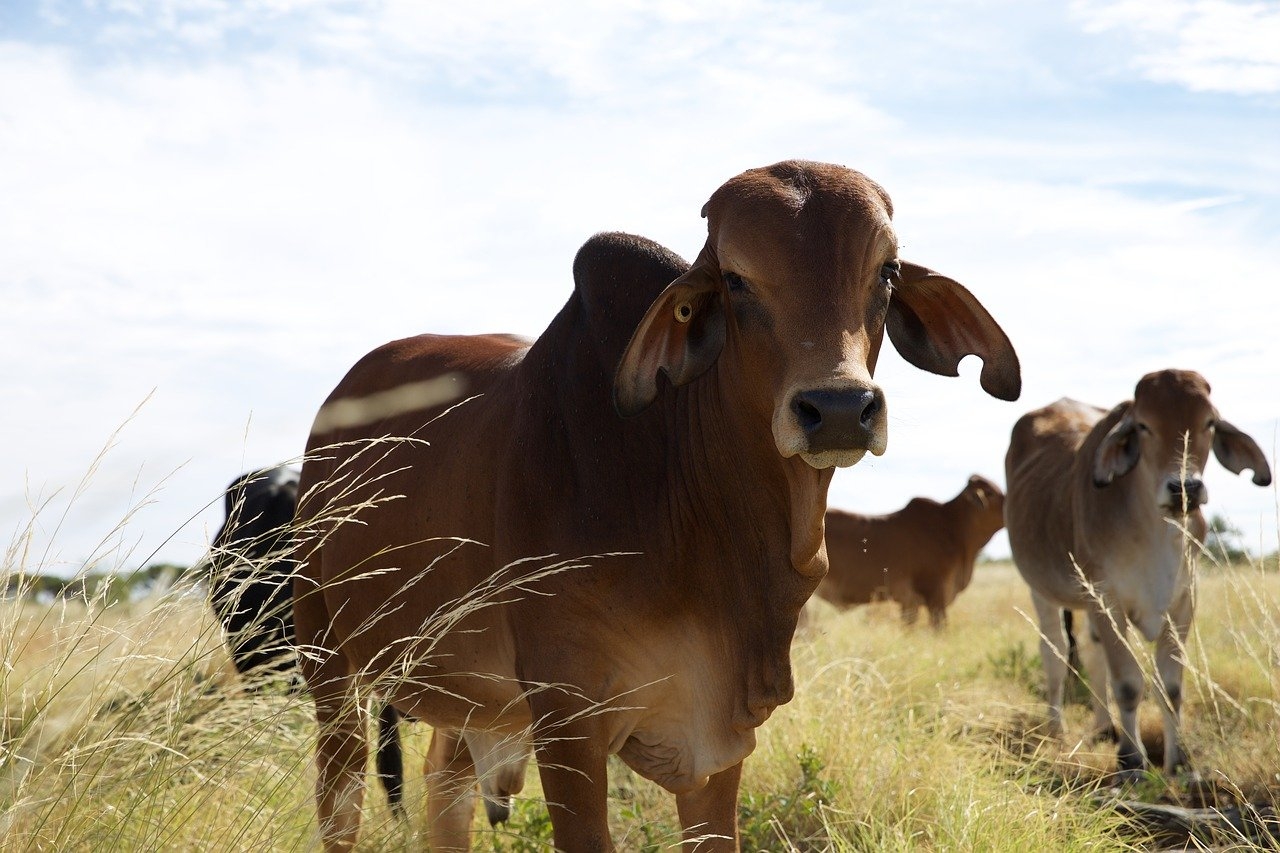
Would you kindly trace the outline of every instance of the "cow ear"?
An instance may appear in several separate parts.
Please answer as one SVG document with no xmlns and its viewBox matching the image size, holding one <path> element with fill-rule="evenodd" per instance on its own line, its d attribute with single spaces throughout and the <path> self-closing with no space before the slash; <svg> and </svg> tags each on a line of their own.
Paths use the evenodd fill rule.
<svg viewBox="0 0 1280 853">
<path fill-rule="evenodd" d="M 1252 482 L 1259 486 L 1268 486 L 1271 482 L 1271 472 L 1264 454 L 1261 449 L 1251 437 L 1226 421 L 1217 420 L 1215 424 L 1215 433 L 1213 443 L 1213 452 L 1220 463 L 1232 473 L 1238 474 L 1247 468 L 1254 472 Z"/>
<path fill-rule="evenodd" d="M 1093 467 L 1093 481 L 1095 486 L 1102 487 L 1107 486 L 1117 478 L 1125 475 L 1136 466 L 1140 455 L 1140 445 L 1136 423 L 1127 413 L 1104 437 L 1094 454 Z"/>
<path fill-rule="evenodd" d="M 1019 360 L 1006 334 L 974 296 L 956 281 L 919 265 L 903 261 L 901 265 L 901 275 L 890 302 L 887 324 L 888 337 L 905 360 L 918 368 L 944 376 L 957 376 L 959 361 L 974 353 L 984 361 L 979 384 L 992 396 L 1011 402 L 1020 396 L 1021 384 Z"/>
<path fill-rule="evenodd" d="M 621 358 L 614 379 L 614 400 L 616 409 L 623 417 L 638 414 L 654 401 L 658 390 L 657 377 L 659 371 L 665 372 L 672 384 L 679 386 L 692 381 L 711 367 L 722 349 L 726 334 L 724 311 L 720 293 L 720 269 L 709 245 L 702 252 L 690 270 L 669 284 L 657 297 L 639 323 Z"/>
</svg>

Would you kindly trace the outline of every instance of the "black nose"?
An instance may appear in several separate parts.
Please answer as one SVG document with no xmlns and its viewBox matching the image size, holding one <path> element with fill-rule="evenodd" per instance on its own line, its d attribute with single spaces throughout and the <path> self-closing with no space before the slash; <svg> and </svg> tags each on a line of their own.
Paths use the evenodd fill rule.
<svg viewBox="0 0 1280 853">
<path fill-rule="evenodd" d="M 1198 478 L 1188 478 L 1180 481 L 1169 481 L 1167 486 L 1172 495 L 1174 508 L 1184 511 L 1190 511 L 1199 507 L 1204 501 L 1204 483 Z"/>
<path fill-rule="evenodd" d="M 884 406 L 883 393 L 876 389 L 817 389 L 798 393 L 792 400 L 791 407 L 808 438 L 810 453 L 838 450 L 869 449 L 873 436 L 872 431 L 878 416 Z"/>
</svg>

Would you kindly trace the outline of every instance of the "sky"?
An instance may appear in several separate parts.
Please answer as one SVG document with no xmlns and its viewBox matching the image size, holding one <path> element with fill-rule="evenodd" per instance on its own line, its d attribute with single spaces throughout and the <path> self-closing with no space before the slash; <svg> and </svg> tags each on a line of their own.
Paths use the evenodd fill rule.
<svg viewBox="0 0 1280 853">
<path fill-rule="evenodd" d="M 984 396 L 971 358 L 952 379 L 917 372 L 886 346 L 876 375 L 889 402 L 889 452 L 835 474 L 829 504 L 866 513 L 892 512 L 917 495 L 949 500 L 975 471 L 1001 483 L 1009 432 L 1019 415 L 1065 395 L 1107 407 L 1129 398 L 1141 374 L 1171 366 L 1206 376 L 1222 416 L 1252 435 L 1274 461 L 1280 416 L 1280 3 L 1209 0 L 954 3 L 622 0 L 605 4 L 510 0 L 471 5 L 378 0 L 5 0 L 0 5 L 0 385 L 5 439 L 0 456 L 0 526 L 11 564 L 50 574 L 196 560 L 222 520 L 221 491 L 240 472 L 298 457 L 319 404 L 355 359 L 382 342 L 423 332 L 539 334 L 571 293 L 571 258 L 587 236 L 610 229 L 645 234 L 692 260 L 706 239 L 700 206 L 721 183 L 742 171 L 792 157 L 841 163 L 869 174 L 892 195 L 903 256 L 965 282 L 1004 327 L 1021 356 L 1024 395 L 1013 404 Z M 1277 493 L 1209 463 L 1210 512 L 1225 515 L 1255 553 L 1277 550 Z M 1002 532 L 988 554 L 1009 554 Z"/>
</svg>

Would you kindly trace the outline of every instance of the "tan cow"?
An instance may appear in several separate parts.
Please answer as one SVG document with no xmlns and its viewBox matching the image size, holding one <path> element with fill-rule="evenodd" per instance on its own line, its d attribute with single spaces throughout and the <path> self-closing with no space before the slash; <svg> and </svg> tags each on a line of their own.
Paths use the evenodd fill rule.
<svg viewBox="0 0 1280 853">
<path fill-rule="evenodd" d="M 1021 386 L 1017 358 L 1005 335 L 972 295 L 944 276 L 899 259 L 887 193 L 860 173 L 835 165 L 790 161 L 743 173 L 717 190 L 704 208 L 709 238 L 692 266 L 650 240 L 622 234 L 597 235 L 583 246 L 574 262 L 575 289 L 547 330 L 532 344 L 506 335 L 417 337 L 386 344 L 358 362 L 327 399 L 309 439 L 298 518 L 310 530 L 295 591 L 295 624 L 319 725 L 317 794 L 322 837 L 328 850 L 349 848 L 358 836 L 367 743 L 358 697 L 369 688 L 435 729 L 428 764 L 428 818 L 433 849 L 467 849 L 478 764 L 508 768 L 520 750 L 502 749 L 480 762 L 475 752 L 531 734 L 558 850 L 608 851 L 606 756 L 616 752 L 636 772 L 674 793 L 688 849 L 737 849 L 736 797 L 743 759 L 754 749 L 756 728 L 793 695 L 789 650 L 799 611 L 827 569 L 822 523 L 832 470 L 886 450 L 885 397 L 872 379 L 884 332 L 912 365 L 950 376 L 968 353 L 982 357 L 981 385 L 998 398 L 1015 399 Z"/>
<path fill-rule="evenodd" d="M 1135 778 L 1149 764 L 1137 728 L 1137 711 L 1144 689 L 1142 671 L 1124 635 L 1131 624 L 1149 642 L 1154 640 L 1164 719 L 1164 770 L 1171 773 L 1185 760 L 1178 736 L 1184 644 L 1193 616 L 1192 577 L 1196 547 L 1183 532 L 1202 542 L 1207 527 L 1200 508 L 1208 499 L 1201 475 L 1211 453 L 1232 473 L 1251 468 L 1255 485 L 1265 486 L 1272 480 L 1268 463 L 1256 442 L 1220 417 L 1209 398 L 1210 386 L 1198 373 L 1168 369 L 1142 377 L 1132 398 L 1109 411 L 1065 398 L 1023 416 L 1014 426 L 1006 461 L 1006 523 L 1014 561 L 1029 586 L 1040 625 L 1042 658 L 1045 664 L 1051 731 L 1062 733 L 1061 707 L 1068 649 L 1062 621 L 1062 608 L 1085 609 L 1106 660 L 1084 660 L 1095 689 L 1097 725 L 1107 724 L 1107 677 L 1119 709 L 1119 766 L 1122 777 Z"/>
<path fill-rule="evenodd" d="M 831 509 L 826 512 L 826 543 L 830 570 L 817 589 L 817 596 L 840 608 L 889 599 L 899 603 L 904 621 L 913 625 L 923 604 L 928 610 L 933 628 L 945 626 L 946 609 L 971 582 L 977 554 L 1004 525 L 1004 493 L 993 482 L 975 473 L 958 495 L 945 503 L 922 497 L 913 498 L 904 508 L 885 515 L 868 516 Z"/>
</svg>

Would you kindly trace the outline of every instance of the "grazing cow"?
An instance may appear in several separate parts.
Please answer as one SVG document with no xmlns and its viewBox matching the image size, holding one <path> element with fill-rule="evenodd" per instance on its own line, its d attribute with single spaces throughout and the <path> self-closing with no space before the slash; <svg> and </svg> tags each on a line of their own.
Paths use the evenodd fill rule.
<svg viewBox="0 0 1280 853">
<path fill-rule="evenodd" d="M 1201 476 L 1211 451 L 1229 471 L 1253 470 L 1253 483 L 1265 487 L 1271 480 L 1269 465 L 1256 442 L 1220 417 L 1209 398 L 1210 386 L 1198 373 L 1168 369 L 1146 375 L 1137 384 L 1133 398 L 1108 411 L 1065 398 L 1021 417 L 1014 427 L 1006 460 L 1006 522 L 1014 562 L 1030 588 L 1041 631 L 1041 655 L 1045 666 L 1051 730 L 1060 735 L 1062 696 L 1068 653 L 1061 608 L 1084 609 L 1105 657 L 1083 655 L 1094 691 L 1098 727 L 1108 726 L 1106 673 L 1119 709 L 1119 766 L 1122 777 L 1135 778 L 1148 764 L 1137 726 L 1137 710 L 1144 691 L 1142 672 L 1125 635 L 1130 624 L 1148 641 L 1155 641 L 1164 720 L 1164 771 L 1171 774 L 1185 759 L 1178 738 L 1184 644 L 1193 615 L 1192 575 L 1197 547 L 1207 529 L 1200 507 L 1208 498 Z"/>
<path fill-rule="evenodd" d="M 817 596 L 841 608 L 887 599 L 898 601 L 905 623 L 915 623 L 920 605 L 927 607 L 933 628 L 945 626 L 947 606 L 970 584 L 977 554 L 1003 526 L 1004 494 L 993 482 L 975 473 L 957 496 L 945 503 L 926 498 L 913 498 L 904 508 L 886 515 L 868 516 L 831 509 L 826 514 L 826 544 L 830 570 L 817 588 Z"/>
<path fill-rule="evenodd" d="M 428 757 L 428 822 L 432 849 L 467 849 L 479 759 L 471 739 L 533 745 L 559 851 L 611 850 L 606 807 L 606 757 L 615 752 L 636 772 L 675 793 L 687 848 L 736 849 L 736 796 L 743 759 L 754 749 L 756 727 L 793 695 L 789 650 L 799 611 L 827 569 L 823 532 L 826 493 L 834 468 L 886 450 L 885 397 L 871 379 L 885 329 L 902 356 L 918 367 L 951 376 L 968 353 L 982 357 L 981 385 L 996 397 L 1015 400 L 1021 387 L 1017 358 L 1006 336 L 973 296 L 953 280 L 898 258 L 888 195 L 861 173 L 833 165 L 791 161 L 745 172 L 718 189 L 704 208 L 709 238 L 692 266 L 646 238 L 614 233 L 591 237 L 574 260 L 574 291 L 546 331 L 533 343 L 505 335 L 421 336 L 389 343 L 361 359 L 331 393 L 313 425 L 303 472 L 299 521 L 307 527 L 294 603 L 303 669 L 317 703 L 317 808 L 327 849 L 349 849 L 358 833 L 367 745 L 358 697 L 368 689 L 435 727 Z"/>
<path fill-rule="evenodd" d="M 290 528 L 294 516 L 298 492 L 298 471 L 280 466 L 246 473 L 232 482 L 225 492 L 225 521 L 213 539 L 208 559 L 210 564 L 209 596 L 211 605 L 226 631 L 232 661 L 242 675 L 289 672 L 293 667 L 292 580 L 296 565 L 292 558 Z"/>
</svg>

